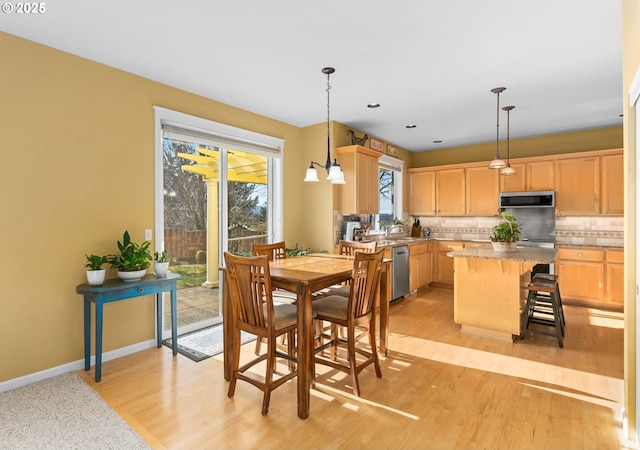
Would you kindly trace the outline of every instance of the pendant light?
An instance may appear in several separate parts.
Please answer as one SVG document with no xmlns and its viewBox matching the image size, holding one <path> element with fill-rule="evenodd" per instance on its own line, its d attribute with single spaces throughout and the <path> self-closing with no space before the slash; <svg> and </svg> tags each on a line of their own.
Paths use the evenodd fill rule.
<svg viewBox="0 0 640 450">
<path fill-rule="evenodd" d="M 507 159 L 506 166 L 501 170 L 500 175 L 505 176 L 511 176 L 516 174 L 515 170 L 510 166 L 510 113 L 516 106 L 506 106 L 501 109 L 507 112 L 507 139 L 506 137 L 507 145 Z"/>
<path fill-rule="evenodd" d="M 507 88 L 503 87 L 499 87 L 491 90 L 491 92 L 496 94 L 497 101 L 496 118 L 496 153 L 493 160 L 488 167 L 491 169 L 501 169 L 506 166 L 505 162 L 500 158 L 499 151 L 499 113 L 500 109 L 499 104 L 499 98 L 500 94 Z"/>
<path fill-rule="evenodd" d="M 331 161 L 330 128 L 330 75 L 335 72 L 335 69 L 331 67 L 325 67 L 321 71 L 327 75 L 327 147 L 327 156 L 326 163 L 323 165 L 312 161 L 306 172 L 304 182 L 319 182 L 317 171 L 314 165 L 326 169 L 328 174 L 327 180 L 334 184 L 346 184 L 343 173 L 335 157 L 332 165 Z"/>
</svg>

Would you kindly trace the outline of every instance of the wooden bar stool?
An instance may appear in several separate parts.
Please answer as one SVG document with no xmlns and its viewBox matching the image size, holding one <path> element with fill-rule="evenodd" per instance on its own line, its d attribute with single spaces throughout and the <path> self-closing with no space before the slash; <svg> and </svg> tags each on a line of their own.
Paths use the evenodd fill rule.
<svg viewBox="0 0 640 450">
<path fill-rule="evenodd" d="M 560 293 L 559 282 L 559 278 L 557 274 L 541 273 L 535 273 L 533 279 L 540 279 L 545 280 L 552 281 L 556 283 L 556 297 L 561 315 L 563 325 L 566 325 L 566 322 L 564 314 L 562 301 Z"/>
<path fill-rule="evenodd" d="M 546 279 L 534 276 L 528 286 L 528 295 L 526 304 L 522 319 L 520 339 L 524 339 L 525 332 L 529 331 L 533 333 L 557 337 L 559 347 L 563 349 L 564 323 L 564 316 L 561 306 L 557 278 L 553 279 Z M 544 327 L 553 327 L 554 331 L 531 327 L 531 325 L 536 325 Z"/>
</svg>

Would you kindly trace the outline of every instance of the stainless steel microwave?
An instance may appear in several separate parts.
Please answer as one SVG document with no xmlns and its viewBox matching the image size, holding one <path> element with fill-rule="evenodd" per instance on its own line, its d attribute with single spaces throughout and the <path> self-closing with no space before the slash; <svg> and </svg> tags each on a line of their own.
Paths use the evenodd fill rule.
<svg viewBox="0 0 640 450">
<path fill-rule="evenodd" d="M 533 191 L 531 192 L 504 192 L 500 193 L 500 208 L 529 208 L 533 207 L 544 208 L 555 208 L 555 191 Z"/>
</svg>

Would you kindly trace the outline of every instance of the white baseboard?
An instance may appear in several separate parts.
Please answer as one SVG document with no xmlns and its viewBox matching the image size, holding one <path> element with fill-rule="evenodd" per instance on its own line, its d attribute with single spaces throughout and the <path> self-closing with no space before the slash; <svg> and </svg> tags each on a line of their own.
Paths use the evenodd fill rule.
<svg viewBox="0 0 640 450">
<path fill-rule="evenodd" d="M 0 393 L 22 387 L 27 385 L 70 372 L 80 370 L 84 368 L 84 357 L 82 359 L 38 372 L 33 373 L 17 378 L 0 383 Z M 140 343 L 103 353 L 102 362 L 108 361 L 151 348 L 156 347 L 156 340 L 152 339 Z M 91 356 L 90 365 L 95 366 L 95 356 Z"/>
</svg>

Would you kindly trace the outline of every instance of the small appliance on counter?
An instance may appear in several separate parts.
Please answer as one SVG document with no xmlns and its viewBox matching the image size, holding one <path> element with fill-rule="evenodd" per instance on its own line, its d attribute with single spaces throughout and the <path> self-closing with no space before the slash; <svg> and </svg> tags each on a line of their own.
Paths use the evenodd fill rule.
<svg viewBox="0 0 640 450">
<path fill-rule="evenodd" d="M 345 229 L 344 240 L 349 241 L 358 241 L 362 240 L 362 227 L 361 222 L 354 221 L 345 222 Z"/>
</svg>

